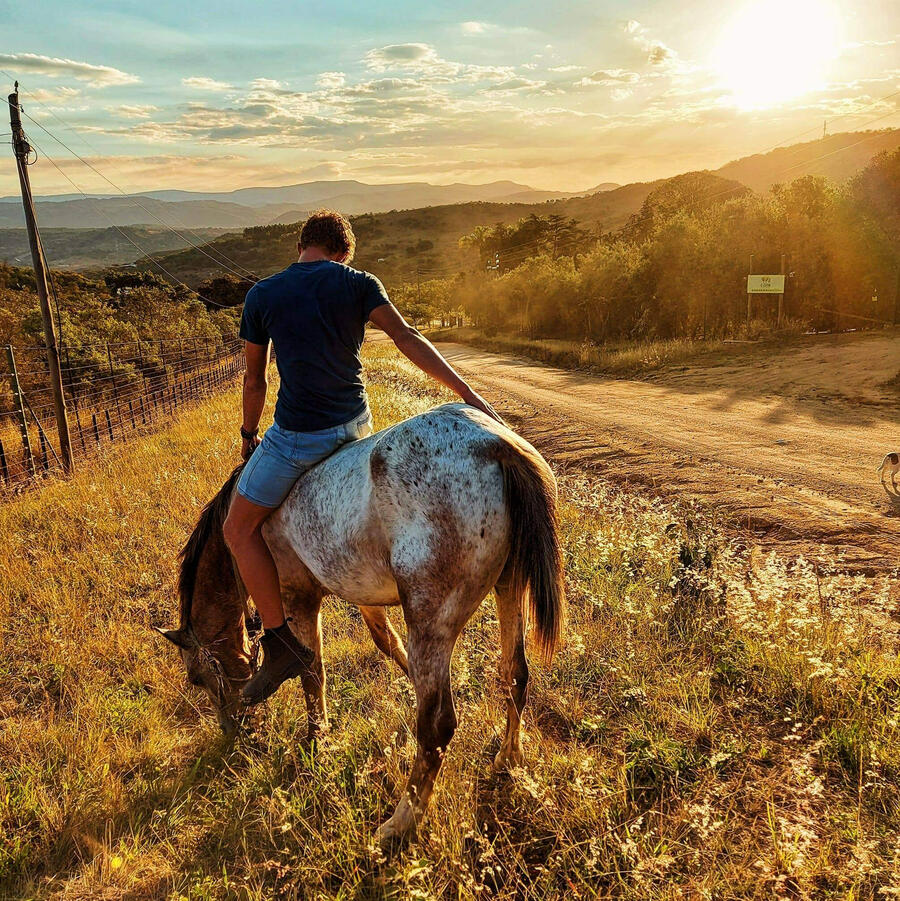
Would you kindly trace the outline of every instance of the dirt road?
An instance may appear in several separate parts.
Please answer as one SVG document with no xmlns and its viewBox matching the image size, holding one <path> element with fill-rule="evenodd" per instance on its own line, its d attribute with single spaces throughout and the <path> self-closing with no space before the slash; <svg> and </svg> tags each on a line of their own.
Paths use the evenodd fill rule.
<svg viewBox="0 0 900 901">
<path fill-rule="evenodd" d="M 895 335 L 848 342 L 818 342 L 774 356 L 743 354 L 739 361 L 668 372 L 648 381 L 608 379 L 488 353 L 458 344 L 441 343 L 440 349 L 477 389 L 483 392 L 524 435 L 556 463 L 588 469 L 616 482 L 642 484 L 658 493 L 695 498 L 724 515 L 730 523 L 751 531 L 762 546 L 827 561 L 837 558 L 841 570 L 863 574 L 884 573 L 900 566 L 900 504 L 892 505 L 874 472 L 886 450 L 900 450 L 900 393 L 883 384 L 900 371 L 900 340 Z"/>
</svg>

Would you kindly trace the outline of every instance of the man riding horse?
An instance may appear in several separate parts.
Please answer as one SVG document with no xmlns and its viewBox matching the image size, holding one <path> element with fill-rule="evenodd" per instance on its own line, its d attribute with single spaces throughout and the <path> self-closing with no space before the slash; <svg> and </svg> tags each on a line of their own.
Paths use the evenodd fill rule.
<svg viewBox="0 0 900 901">
<path fill-rule="evenodd" d="M 180 626 L 160 632 L 179 648 L 189 680 L 208 694 L 226 734 L 235 732 L 241 706 L 263 700 L 288 678 L 301 677 L 311 741 L 328 726 L 320 608 L 325 595 L 336 595 L 357 607 L 377 646 L 411 677 L 416 696 L 416 754 L 402 798 L 378 832 L 379 844 L 388 848 L 412 835 L 421 820 L 457 723 L 450 681 L 451 654 L 464 626 L 491 590 L 496 600 L 506 729 L 494 763 L 499 768 L 522 764 L 520 733 L 529 675 L 525 651 L 525 623 L 530 612 L 535 643 L 546 659 L 552 655 L 564 625 L 565 593 L 556 511 L 557 485 L 549 465 L 532 446 L 505 426 L 491 408 L 395 310 L 377 278 L 345 266 L 355 247 L 350 225 L 336 213 L 315 213 L 301 231 L 299 262 L 255 286 L 248 294 L 241 330 L 246 343 L 242 464 L 204 509 L 180 557 Z M 460 395 L 465 404 L 445 404 L 372 435 L 359 354 L 367 319 L 384 330 L 412 362 Z M 281 379 L 274 424 L 259 442 L 257 429 L 265 398 L 269 340 L 274 343 Z M 247 627 L 249 592 L 265 625 L 262 665 L 256 674 Z M 384 611 L 387 606 L 400 606 L 407 628 L 406 648 Z"/>
<path fill-rule="evenodd" d="M 371 417 L 363 383 L 360 352 L 367 320 L 386 333 L 406 357 L 473 407 L 500 421 L 496 413 L 454 370 L 429 341 L 407 323 L 389 299 L 378 277 L 349 267 L 356 241 L 350 223 L 337 212 L 322 209 L 308 218 L 299 236 L 299 261 L 253 286 L 246 296 L 240 330 L 245 343 L 246 367 L 243 390 L 242 457 L 246 462 L 224 525 L 224 537 L 263 622 L 263 664 L 242 690 L 244 703 L 255 704 L 270 696 L 285 680 L 301 675 L 312 659 L 312 651 L 299 642 L 285 621 L 278 570 L 260 528 L 303 473 L 344 444 L 371 434 Z M 266 397 L 270 343 L 274 348 L 280 380 L 273 425 L 260 441 L 258 428 Z"/>
</svg>

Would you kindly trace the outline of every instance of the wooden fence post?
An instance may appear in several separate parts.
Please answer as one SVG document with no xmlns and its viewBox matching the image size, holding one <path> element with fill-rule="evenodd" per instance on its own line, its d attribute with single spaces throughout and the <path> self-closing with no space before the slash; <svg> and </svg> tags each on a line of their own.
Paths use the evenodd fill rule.
<svg viewBox="0 0 900 901">
<path fill-rule="evenodd" d="M 0 441 L 0 475 L 5 484 L 9 485 L 10 479 L 5 450 L 1 438 Z"/>
<path fill-rule="evenodd" d="M 108 364 L 115 404 L 120 427 L 120 431 L 123 431 L 122 426 L 122 414 L 120 405 L 120 401 L 118 389 L 114 371 L 113 362 L 109 342 L 106 342 L 106 348 L 108 360 Z M 108 412 L 106 417 L 109 417 Z"/>
<path fill-rule="evenodd" d="M 25 412 L 24 398 L 22 394 L 17 372 L 14 351 L 12 345 L 7 345 L 7 356 L 9 365 L 11 384 L 23 446 L 26 467 L 31 477 L 35 477 L 36 471 L 34 456 L 32 450 Z"/>
<path fill-rule="evenodd" d="M 41 469 L 45 472 L 49 469 L 49 465 L 47 444 L 43 430 L 44 429 L 39 428 L 39 439 L 41 455 Z"/>
</svg>

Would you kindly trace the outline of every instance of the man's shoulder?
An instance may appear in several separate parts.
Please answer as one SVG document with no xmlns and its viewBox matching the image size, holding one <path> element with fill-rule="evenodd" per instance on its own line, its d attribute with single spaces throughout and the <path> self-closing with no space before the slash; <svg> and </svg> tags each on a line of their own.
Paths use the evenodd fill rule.
<svg viewBox="0 0 900 901">
<path fill-rule="evenodd" d="M 287 268 L 257 281 L 248 291 L 246 297 L 246 301 L 253 302 L 258 302 L 269 296 L 276 294 L 286 286 L 287 281 L 290 276 L 290 267 Z"/>
<path fill-rule="evenodd" d="M 364 281 L 377 278 L 373 274 L 365 270 L 356 268 L 345 263 L 333 262 L 332 265 L 335 271 L 339 271 L 343 273 L 350 279 L 356 281 Z"/>
</svg>

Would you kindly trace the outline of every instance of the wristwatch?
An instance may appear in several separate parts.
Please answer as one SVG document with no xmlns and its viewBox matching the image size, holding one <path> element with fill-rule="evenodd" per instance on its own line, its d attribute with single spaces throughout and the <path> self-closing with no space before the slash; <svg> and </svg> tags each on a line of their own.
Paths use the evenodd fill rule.
<svg viewBox="0 0 900 901">
<path fill-rule="evenodd" d="M 242 438 L 247 441 L 251 440 L 258 435 L 259 431 L 258 427 L 250 432 L 246 431 L 241 425 L 240 430 L 240 434 Z"/>
</svg>

